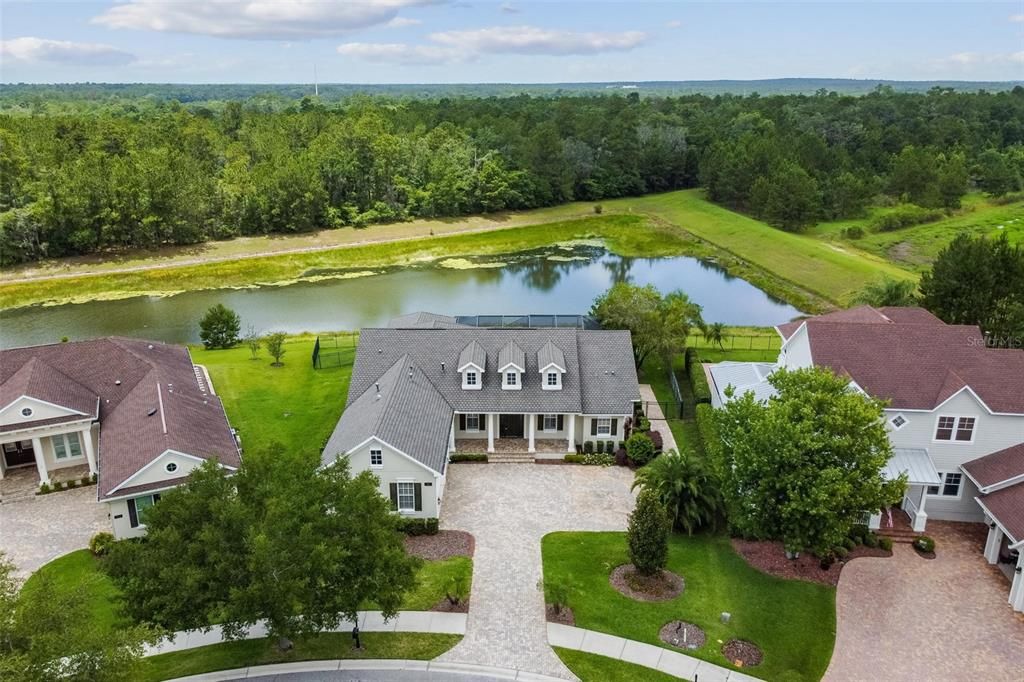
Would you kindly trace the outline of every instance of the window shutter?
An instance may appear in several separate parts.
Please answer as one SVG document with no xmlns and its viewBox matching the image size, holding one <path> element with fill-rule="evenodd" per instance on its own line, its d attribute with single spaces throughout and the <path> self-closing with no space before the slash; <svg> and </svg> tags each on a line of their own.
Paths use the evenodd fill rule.
<svg viewBox="0 0 1024 682">
<path fill-rule="evenodd" d="M 544 431 L 544 415 L 539 413 L 536 417 L 536 425 L 538 431 Z"/>
<path fill-rule="evenodd" d="M 617 435 L 617 422 L 618 420 L 614 418 L 610 420 L 611 425 L 610 428 L 610 435 Z"/>
<path fill-rule="evenodd" d="M 596 436 L 597 434 L 597 419 L 595 418 L 591 418 L 591 429 L 590 434 Z"/>
<path fill-rule="evenodd" d="M 466 428 L 466 415 L 464 414 L 460 414 L 459 417 L 459 426 L 460 430 L 465 430 Z"/>
<path fill-rule="evenodd" d="M 133 528 L 137 528 L 139 524 L 138 521 L 138 516 L 135 501 L 134 499 L 127 499 L 127 505 L 129 514 L 130 526 Z"/>
<path fill-rule="evenodd" d="M 557 430 L 561 431 L 564 427 L 564 415 L 560 414 L 557 417 Z"/>
<path fill-rule="evenodd" d="M 486 414 L 478 414 L 478 427 L 482 430 L 486 430 Z"/>
<path fill-rule="evenodd" d="M 395 512 L 398 508 L 398 502 L 397 483 L 393 482 L 389 484 L 389 489 L 391 505 L 391 509 Z"/>
<path fill-rule="evenodd" d="M 415 511 L 422 511 L 422 483 L 414 483 L 414 507 Z"/>
</svg>

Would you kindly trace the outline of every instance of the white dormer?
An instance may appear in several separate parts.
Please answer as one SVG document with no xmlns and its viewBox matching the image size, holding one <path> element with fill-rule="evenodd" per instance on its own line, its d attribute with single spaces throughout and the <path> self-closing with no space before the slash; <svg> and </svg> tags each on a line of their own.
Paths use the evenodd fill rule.
<svg viewBox="0 0 1024 682">
<path fill-rule="evenodd" d="M 502 378 L 502 390 L 521 390 L 525 368 L 525 353 L 513 341 L 509 341 L 499 353 L 498 370 Z"/>
<path fill-rule="evenodd" d="M 563 376 L 566 371 L 566 364 L 563 352 L 549 340 L 537 353 L 537 362 L 541 380 L 542 390 L 562 390 Z"/>
<path fill-rule="evenodd" d="M 461 375 L 463 390 L 481 390 L 483 382 L 483 377 L 486 367 L 486 354 L 482 347 L 474 339 L 460 354 L 457 370 Z"/>
</svg>

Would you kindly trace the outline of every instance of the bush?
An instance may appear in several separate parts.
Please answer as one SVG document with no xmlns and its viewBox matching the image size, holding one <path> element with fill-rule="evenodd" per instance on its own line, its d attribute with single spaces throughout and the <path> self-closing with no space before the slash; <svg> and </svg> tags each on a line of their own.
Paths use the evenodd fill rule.
<svg viewBox="0 0 1024 682">
<path fill-rule="evenodd" d="M 935 540 L 928 536 L 922 535 L 914 540 L 913 544 L 915 548 L 924 553 L 932 553 L 935 549 Z"/>
<path fill-rule="evenodd" d="M 832 552 L 838 560 L 842 560 L 846 558 L 849 554 L 849 550 L 844 546 L 840 545 L 833 548 Z"/>
<path fill-rule="evenodd" d="M 484 453 L 454 453 L 450 455 L 449 461 L 453 463 L 458 462 L 488 462 L 488 455 Z"/>
<path fill-rule="evenodd" d="M 642 432 L 646 432 L 650 430 L 651 426 L 649 418 L 645 415 L 641 413 L 637 416 L 634 429 L 636 431 Z"/>
<path fill-rule="evenodd" d="M 568 607 L 569 589 L 564 583 L 556 582 L 552 583 L 544 583 L 545 601 L 551 605 L 556 613 L 560 613 L 562 609 Z"/>
<path fill-rule="evenodd" d="M 594 452 L 594 443 L 591 441 L 585 441 L 583 445 L 583 450 L 584 454 L 590 454 Z"/>
<path fill-rule="evenodd" d="M 605 444 L 604 441 L 596 441 L 596 453 L 599 454 L 604 454 L 604 448 Z"/>
<path fill-rule="evenodd" d="M 870 532 L 868 526 L 865 524 L 854 524 L 850 529 L 847 535 L 858 544 L 863 544 L 865 538 Z"/>
<path fill-rule="evenodd" d="M 893 543 L 892 538 L 883 536 L 878 538 L 878 544 L 880 548 L 886 551 L 892 551 Z"/>
<path fill-rule="evenodd" d="M 850 226 L 852 227 L 843 228 L 840 233 L 843 238 L 851 240 L 857 240 L 861 239 L 865 236 L 865 232 L 863 228 L 859 226 Z"/>
<path fill-rule="evenodd" d="M 662 570 L 667 562 L 669 532 L 671 528 L 671 522 L 664 506 L 653 491 L 643 490 L 638 496 L 635 508 L 629 517 L 627 533 L 629 554 L 631 561 L 640 575 L 653 575 Z"/>
<path fill-rule="evenodd" d="M 93 484 L 95 481 L 89 476 L 85 476 L 81 478 L 80 483 L 81 486 L 85 486 Z"/>
<path fill-rule="evenodd" d="M 446 586 L 446 598 L 451 605 L 458 605 L 466 598 L 468 591 L 468 581 L 466 573 L 460 572 L 450 577 Z"/>
<path fill-rule="evenodd" d="M 65 485 L 67 489 L 73 489 L 77 487 L 78 483 L 77 479 L 72 479 L 67 481 Z"/>
<path fill-rule="evenodd" d="M 914 225 L 935 221 L 944 217 L 944 213 L 940 210 L 923 208 L 912 204 L 903 204 L 884 214 L 878 216 L 871 221 L 871 227 L 874 231 L 883 232 L 891 231 Z"/>
<path fill-rule="evenodd" d="M 399 520 L 399 531 L 409 536 L 432 535 L 437 535 L 439 528 L 439 522 L 437 518 L 427 518 L 423 519 L 413 518 L 408 518 Z"/>
<path fill-rule="evenodd" d="M 206 349 L 224 349 L 232 347 L 239 342 L 240 324 L 240 319 L 236 312 L 219 303 L 207 310 L 200 322 L 200 337 Z"/>
<path fill-rule="evenodd" d="M 864 545 L 870 548 L 876 548 L 878 545 L 878 537 L 874 532 L 869 532 L 864 536 L 863 541 Z"/>
<path fill-rule="evenodd" d="M 857 542 L 853 539 L 848 537 L 843 540 L 843 546 L 848 550 L 853 550 L 857 546 Z"/>
<path fill-rule="evenodd" d="M 649 431 L 648 436 L 651 440 L 653 444 L 655 453 L 661 453 L 663 450 L 663 437 L 660 431 Z"/>
<path fill-rule="evenodd" d="M 687 347 L 684 353 L 684 365 L 683 370 L 688 376 L 690 369 L 690 367 L 700 362 L 698 352 L 695 347 Z"/>
<path fill-rule="evenodd" d="M 614 453 L 615 464 L 619 466 L 627 466 L 629 462 L 627 452 L 623 442 L 618 449 Z"/>
<path fill-rule="evenodd" d="M 614 441 L 606 441 L 606 446 L 605 450 L 606 454 L 612 455 L 615 451 L 615 445 Z"/>
<path fill-rule="evenodd" d="M 59 491 L 63 489 L 65 484 L 61 481 L 53 481 L 51 485 L 52 485 L 52 489 L 55 491 Z"/>
<path fill-rule="evenodd" d="M 631 463 L 635 466 L 644 466 L 654 458 L 655 454 L 654 443 L 648 435 L 640 432 L 635 432 L 627 439 L 626 444 L 627 455 Z"/>
<path fill-rule="evenodd" d="M 696 421 L 699 434 L 705 450 L 708 454 L 713 454 L 720 443 L 720 438 L 718 434 L 718 430 L 714 415 L 714 408 L 709 404 L 698 404 L 696 407 Z"/>
<path fill-rule="evenodd" d="M 605 453 L 603 454 L 595 454 L 583 455 L 582 460 L 582 464 L 586 465 L 607 466 L 612 466 L 615 462 L 614 458 L 611 454 Z"/>
<path fill-rule="evenodd" d="M 112 533 L 106 532 L 101 532 L 92 536 L 88 545 L 90 551 L 93 555 L 98 557 L 105 556 L 116 541 Z"/>
<path fill-rule="evenodd" d="M 709 404 L 711 401 L 711 390 L 709 385 L 702 365 L 698 357 L 694 356 L 693 361 L 688 368 L 687 374 L 693 393 L 695 402 L 699 404 Z"/>
<path fill-rule="evenodd" d="M 594 213 L 598 215 L 602 214 L 603 210 L 603 206 L 600 204 L 594 204 L 593 209 Z"/>
<path fill-rule="evenodd" d="M 47 494 L 51 492 L 51 486 L 46 483 L 41 483 L 39 489 L 39 494 Z"/>
</svg>

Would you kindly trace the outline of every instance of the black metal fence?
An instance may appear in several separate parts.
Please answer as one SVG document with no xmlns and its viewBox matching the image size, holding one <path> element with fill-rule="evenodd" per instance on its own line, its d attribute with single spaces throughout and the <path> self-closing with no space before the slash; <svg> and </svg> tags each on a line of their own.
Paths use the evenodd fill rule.
<svg viewBox="0 0 1024 682">
<path fill-rule="evenodd" d="M 317 336 L 312 353 L 312 364 L 314 369 L 347 366 L 352 364 L 354 360 L 354 351 L 357 337 L 356 333 L 323 337 Z"/>
<path fill-rule="evenodd" d="M 595 319 L 589 316 L 576 314 L 568 315 L 554 314 L 540 315 L 529 314 L 525 315 L 479 315 L 457 316 L 456 321 L 461 324 L 475 327 L 498 328 L 563 328 L 600 329 L 599 325 Z"/>
</svg>

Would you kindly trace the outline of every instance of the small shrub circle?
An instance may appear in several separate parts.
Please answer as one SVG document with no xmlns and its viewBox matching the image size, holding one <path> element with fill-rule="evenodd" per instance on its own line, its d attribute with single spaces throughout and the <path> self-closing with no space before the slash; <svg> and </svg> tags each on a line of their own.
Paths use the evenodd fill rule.
<svg viewBox="0 0 1024 682">
<path fill-rule="evenodd" d="M 738 639 L 732 639 L 725 643 L 721 648 L 721 652 L 729 662 L 739 667 L 751 667 L 759 665 L 763 660 L 763 653 L 759 647 L 749 641 Z"/>
<path fill-rule="evenodd" d="M 704 646 L 706 639 L 705 632 L 695 624 L 678 620 L 670 622 L 663 626 L 659 633 L 660 640 L 674 647 L 689 650 L 694 650 Z"/>
<path fill-rule="evenodd" d="M 682 594 L 685 588 L 685 582 L 682 577 L 670 571 L 664 570 L 652 576 L 645 576 L 637 575 L 634 564 L 624 564 L 614 568 L 609 577 L 609 582 L 616 590 L 625 596 L 638 601 L 651 602 L 657 602 L 668 601 L 677 597 Z"/>
</svg>

